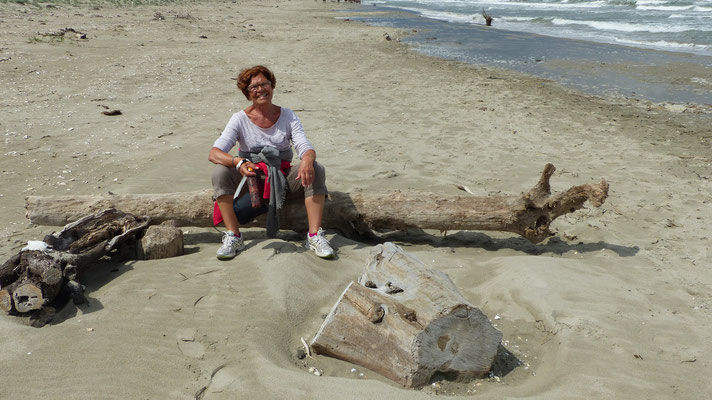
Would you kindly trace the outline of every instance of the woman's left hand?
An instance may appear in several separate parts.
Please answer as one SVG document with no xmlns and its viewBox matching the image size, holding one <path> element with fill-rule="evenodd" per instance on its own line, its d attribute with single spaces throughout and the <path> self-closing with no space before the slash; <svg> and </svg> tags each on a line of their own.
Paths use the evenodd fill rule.
<svg viewBox="0 0 712 400">
<path fill-rule="evenodd" d="M 297 178 L 300 181 L 304 188 L 305 187 L 311 186 L 314 180 L 314 171 L 313 160 L 309 158 L 305 157 L 300 163 Z"/>
</svg>

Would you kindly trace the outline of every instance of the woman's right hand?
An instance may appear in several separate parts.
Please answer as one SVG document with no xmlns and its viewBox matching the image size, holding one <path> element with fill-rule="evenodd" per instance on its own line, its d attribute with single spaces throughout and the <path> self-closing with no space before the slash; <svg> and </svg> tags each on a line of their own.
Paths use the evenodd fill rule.
<svg viewBox="0 0 712 400">
<path fill-rule="evenodd" d="M 259 167 L 249 161 L 245 161 L 240 167 L 239 171 L 242 176 L 256 176 L 256 172 L 255 171 L 260 168 Z"/>
</svg>

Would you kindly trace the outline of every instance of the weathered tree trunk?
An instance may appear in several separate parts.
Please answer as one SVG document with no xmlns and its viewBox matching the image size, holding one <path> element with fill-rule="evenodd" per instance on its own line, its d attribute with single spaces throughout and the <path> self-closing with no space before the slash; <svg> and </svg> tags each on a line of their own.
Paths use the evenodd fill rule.
<svg viewBox="0 0 712 400">
<path fill-rule="evenodd" d="M 322 227 L 336 229 L 346 234 L 356 233 L 363 234 L 375 230 L 396 230 L 408 228 L 435 229 L 443 231 L 459 230 L 505 231 L 520 234 L 536 244 L 551 235 L 549 228 L 552 221 L 559 216 L 582 208 L 587 200 L 597 207 L 606 200 L 609 185 L 604 180 L 597 184 L 588 184 L 572 187 L 565 192 L 551 195 L 549 180 L 556 168 L 548 163 L 536 187 L 520 195 L 488 197 L 475 197 L 447 196 L 430 193 L 395 192 L 384 194 L 331 192 L 325 211 Z M 210 191 L 141 195 L 72 196 L 31 196 L 26 199 L 27 216 L 32 223 L 43 225 L 61 225 L 94 211 L 112 207 L 137 215 L 149 215 L 155 223 L 173 219 L 180 226 L 212 226 L 213 204 Z M 302 200 L 292 200 L 285 203 L 280 216 L 281 228 L 299 231 L 306 229 L 306 216 Z M 263 216 L 247 226 L 265 226 Z"/>
<path fill-rule="evenodd" d="M 370 253 L 368 264 L 358 282 L 350 282 L 312 341 L 311 346 L 316 353 L 338 358 L 365 367 L 407 387 L 423 387 L 438 373 L 449 379 L 463 380 L 483 376 L 490 370 L 503 335 L 491 325 L 487 317 L 464 299 L 450 279 L 442 272 L 427 268 L 424 264 L 395 245 L 389 242 L 378 246 Z"/>
<path fill-rule="evenodd" d="M 45 250 L 24 250 L 12 257 L 0 266 L 0 309 L 6 312 L 27 313 L 42 309 L 62 293 L 79 301 L 83 300 L 82 287 L 76 280 L 81 273 L 99 259 L 114 249 L 121 243 L 133 238 L 148 226 L 151 218 L 129 215 L 111 208 L 86 216 L 67 226 L 60 232 L 45 237 L 44 242 L 50 246 Z"/>
</svg>

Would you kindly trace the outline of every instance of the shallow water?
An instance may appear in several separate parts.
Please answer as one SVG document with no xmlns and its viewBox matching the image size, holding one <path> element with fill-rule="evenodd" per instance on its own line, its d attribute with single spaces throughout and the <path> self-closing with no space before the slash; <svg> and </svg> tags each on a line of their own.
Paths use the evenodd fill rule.
<svg viewBox="0 0 712 400">
<path fill-rule="evenodd" d="M 559 37 L 664 50 L 681 51 L 712 56 L 712 0 L 367 0 L 364 4 L 374 4 L 412 11 L 425 17 L 450 22 L 469 24 L 484 24 L 483 10 L 495 18 L 496 25 L 503 29 L 541 34 Z"/>
<path fill-rule="evenodd" d="M 443 21 L 424 17 L 414 12 L 402 11 L 386 13 L 367 13 L 352 17 L 373 25 L 417 30 L 414 34 L 401 39 L 412 44 L 417 51 L 429 55 L 481 65 L 487 65 L 519 71 L 556 81 L 594 95 L 645 99 L 657 102 L 712 104 L 712 56 L 647 49 L 582 40 L 562 38 L 508 30 L 476 24 Z M 359 10 L 368 11 L 396 11 L 388 7 L 364 6 Z"/>
</svg>

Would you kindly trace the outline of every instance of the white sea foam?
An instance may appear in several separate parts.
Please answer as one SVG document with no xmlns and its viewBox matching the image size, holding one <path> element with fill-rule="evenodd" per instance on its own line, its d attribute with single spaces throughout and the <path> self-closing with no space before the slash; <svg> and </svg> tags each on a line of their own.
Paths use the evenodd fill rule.
<svg viewBox="0 0 712 400">
<path fill-rule="evenodd" d="M 535 17 L 499 17 L 498 19 L 499 21 L 512 22 L 528 22 L 540 19 L 541 18 Z"/>
<path fill-rule="evenodd" d="M 467 14 L 452 12 L 437 11 L 429 10 L 425 10 L 417 8 L 407 7 L 402 7 L 401 9 L 414 12 L 428 18 L 450 22 L 466 23 L 470 23 L 478 17 L 481 18 L 481 14 Z"/>
<path fill-rule="evenodd" d="M 658 24 L 639 24 L 618 22 L 596 21 L 582 20 L 584 21 L 557 18 L 553 18 L 550 22 L 555 25 L 583 25 L 600 30 L 608 31 L 631 32 L 671 33 L 676 32 L 684 32 L 696 29 L 686 26 L 674 26 Z"/>
<path fill-rule="evenodd" d="M 685 50 L 690 50 L 698 52 L 707 52 L 712 51 L 712 46 L 704 45 L 700 45 L 689 43 L 684 43 L 665 41 L 641 41 L 618 38 L 615 40 L 619 43 L 629 45 L 640 46 L 652 48 L 668 50 L 676 50 L 680 51 Z"/>
<path fill-rule="evenodd" d="M 679 11 L 692 10 L 695 6 L 691 5 L 685 6 L 673 6 L 661 5 L 659 6 L 637 6 L 635 7 L 639 10 L 643 10 L 662 11 Z"/>
</svg>

